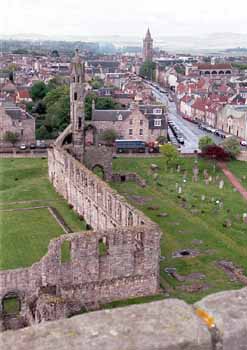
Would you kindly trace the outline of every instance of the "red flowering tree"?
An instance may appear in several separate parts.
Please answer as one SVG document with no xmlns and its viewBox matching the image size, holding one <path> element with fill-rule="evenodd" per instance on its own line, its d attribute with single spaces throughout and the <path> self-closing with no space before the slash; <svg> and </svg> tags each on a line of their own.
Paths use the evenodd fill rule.
<svg viewBox="0 0 247 350">
<path fill-rule="evenodd" d="M 201 154 L 201 157 L 214 160 L 221 161 L 229 161 L 231 157 L 229 153 L 227 152 L 221 147 L 217 145 L 209 145 L 209 146 L 205 148 Z"/>
</svg>

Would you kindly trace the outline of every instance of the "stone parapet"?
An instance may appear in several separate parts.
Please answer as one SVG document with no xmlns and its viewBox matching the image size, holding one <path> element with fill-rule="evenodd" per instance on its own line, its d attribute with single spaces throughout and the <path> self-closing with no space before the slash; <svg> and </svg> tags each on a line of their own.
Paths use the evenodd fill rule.
<svg viewBox="0 0 247 350">
<path fill-rule="evenodd" d="M 22 350 L 26 349 L 39 350 L 47 349 L 58 350 L 88 350 L 112 350 L 120 349 L 125 350 L 200 350 L 247 350 L 247 288 L 241 290 L 218 293 L 205 298 L 194 305 L 189 305 L 180 300 L 172 299 L 110 310 L 105 310 L 74 317 L 70 319 L 46 323 L 42 325 L 27 328 L 20 331 L 8 331 L 2 334 L 1 350 Z M 203 318 L 198 316 L 198 309 L 202 311 Z M 207 323 L 210 318 L 211 322 Z"/>
</svg>

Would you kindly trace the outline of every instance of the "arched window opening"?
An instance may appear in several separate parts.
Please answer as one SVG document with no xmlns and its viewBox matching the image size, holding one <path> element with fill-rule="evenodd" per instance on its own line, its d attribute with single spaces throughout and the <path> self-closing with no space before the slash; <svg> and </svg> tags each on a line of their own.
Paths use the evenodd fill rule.
<svg viewBox="0 0 247 350">
<path fill-rule="evenodd" d="M 110 195 L 108 197 L 108 210 L 111 215 L 112 212 L 112 199 Z"/>
<path fill-rule="evenodd" d="M 76 102 L 77 99 L 77 95 L 78 97 L 77 92 L 75 92 L 74 95 L 74 99 Z"/>
<path fill-rule="evenodd" d="M 128 219 L 127 226 L 133 226 L 133 216 L 132 212 L 129 211 L 128 215 Z"/>
<path fill-rule="evenodd" d="M 2 309 L 4 314 L 7 315 L 17 315 L 20 313 L 21 309 L 21 301 L 19 296 L 14 293 L 10 293 L 4 297 L 2 301 Z"/>
<path fill-rule="evenodd" d="M 103 167 L 100 165 L 95 165 L 92 170 L 94 174 L 95 174 L 103 180 L 105 179 L 105 175 Z"/>
<path fill-rule="evenodd" d="M 71 262 L 71 242 L 66 240 L 62 243 L 61 248 L 61 263 L 64 263 Z"/>
<path fill-rule="evenodd" d="M 81 129 L 82 123 L 82 119 L 80 116 L 78 119 L 78 128 Z"/>
<path fill-rule="evenodd" d="M 108 253 L 109 248 L 107 238 L 105 237 L 103 237 L 99 240 L 98 244 L 98 248 L 99 256 L 104 256 L 108 255 L 109 251 Z"/>
<path fill-rule="evenodd" d="M 122 223 L 122 208 L 121 204 L 119 204 L 117 210 L 117 217 L 120 224 Z"/>
</svg>

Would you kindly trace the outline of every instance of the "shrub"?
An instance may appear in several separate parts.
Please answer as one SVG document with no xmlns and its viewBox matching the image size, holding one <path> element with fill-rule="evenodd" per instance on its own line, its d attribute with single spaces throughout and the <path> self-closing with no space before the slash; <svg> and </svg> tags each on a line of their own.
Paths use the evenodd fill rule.
<svg viewBox="0 0 247 350">
<path fill-rule="evenodd" d="M 231 156 L 228 152 L 225 151 L 222 147 L 215 145 L 209 145 L 208 147 L 204 149 L 205 150 L 201 153 L 201 157 L 214 160 L 223 161 L 229 161 Z"/>
<path fill-rule="evenodd" d="M 205 137 L 201 137 L 199 141 L 199 148 L 201 151 L 205 150 L 208 146 L 213 145 L 215 144 L 212 138 L 208 136 L 203 136 Z"/>
<path fill-rule="evenodd" d="M 229 153 L 232 158 L 236 158 L 237 156 L 240 152 L 240 145 L 239 140 L 235 137 L 228 137 L 230 138 L 226 138 L 222 144 L 223 149 L 228 153 Z"/>
</svg>

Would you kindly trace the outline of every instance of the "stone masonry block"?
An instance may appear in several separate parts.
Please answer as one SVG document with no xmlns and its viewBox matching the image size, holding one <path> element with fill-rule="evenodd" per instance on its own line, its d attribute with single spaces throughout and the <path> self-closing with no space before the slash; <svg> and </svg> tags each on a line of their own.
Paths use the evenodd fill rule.
<svg viewBox="0 0 247 350">
<path fill-rule="evenodd" d="M 214 318 L 216 326 L 220 332 L 220 335 L 224 350 L 247 350 L 247 288 L 239 290 L 222 292 L 208 296 L 203 299 L 194 305 L 201 309 L 205 311 Z"/>
<path fill-rule="evenodd" d="M 212 350 L 211 337 L 207 328 L 204 324 L 194 313 L 193 307 L 180 300 L 171 299 L 140 305 L 135 305 L 117 309 L 100 311 L 74 317 L 70 319 L 47 323 L 13 332 L 14 331 L 8 331 L 2 334 L 2 341 L 1 350 L 24 350 L 28 349 L 37 350 L 68 350 L 117 350 L 198 350 Z M 231 348 L 237 350 L 238 348 Z"/>
</svg>

